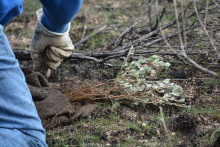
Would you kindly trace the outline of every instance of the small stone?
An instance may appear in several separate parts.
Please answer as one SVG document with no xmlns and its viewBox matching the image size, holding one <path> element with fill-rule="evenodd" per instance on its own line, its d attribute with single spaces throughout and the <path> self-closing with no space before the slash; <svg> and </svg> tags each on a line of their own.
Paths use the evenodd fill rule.
<svg viewBox="0 0 220 147">
<path fill-rule="evenodd" d="M 157 130 L 156 131 L 158 135 L 159 136 L 160 136 L 160 132 L 161 131 Z"/>
<path fill-rule="evenodd" d="M 142 125 L 144 128 L 147 124 L 146 123 L 142 123 Z"/>
<path fill-rule="evenodd" d="M 173 136 L 177 134 L 174 132 L 171 133 L 172 137 Z"/>
<path fill-rule="evenodd" d="M 150 74 L 152 77 L 156 77 L 156 71 L 155 70 L 151 70 Z"/>
</svg>

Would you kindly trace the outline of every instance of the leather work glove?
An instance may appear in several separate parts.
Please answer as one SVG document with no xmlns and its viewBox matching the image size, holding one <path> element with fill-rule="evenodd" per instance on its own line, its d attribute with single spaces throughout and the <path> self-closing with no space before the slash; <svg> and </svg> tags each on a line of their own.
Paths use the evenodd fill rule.
<svg viewBox="0 0 220 147">
<path fill-rule="evenodd" d="M 43 13 L 43 9 L 40 9 L 36 11 L 38 22 L 33 35 L 31 42 L 31 57 L 33 61 L 34 66 L 34 70 L 40 71 L 42 73 L 46 73 L 44 72 L 49 71 L 52 69 L 56 69 L 60 64 L 63 59 L 69 57 L 74 51 L 74 47 L 71 40 L 69 36 L 70 24 L 70 22 L 66 31 L 67 32 L 62 33 L 58 33 L 50 31 L 46 28 L 45 28 L 41 22 L 41 18 Z"/>
</svg>

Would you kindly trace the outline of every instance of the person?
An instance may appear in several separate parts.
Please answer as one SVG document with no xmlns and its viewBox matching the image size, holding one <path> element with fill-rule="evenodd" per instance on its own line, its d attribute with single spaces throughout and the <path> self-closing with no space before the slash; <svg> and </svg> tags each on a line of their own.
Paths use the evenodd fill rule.
<svg viewBox="0 0 220 147">
<path fill-rule="evenodd" d="M 26 83 L 24 75 L 14 54 L 11 48 L 8 40 L 4 32 L 3 26 L 7 24 L 16 16 L 22 13 L 23 9 L 23 0 L 0 0 L 0 147 L 17 147 L 47 146 L 46 139 L 46 134 L 36 110 L 31 94 Z M 43 8 L 36 12 L 37 16 L 38 22 L 32 37 L 31 46 L 31 53 L 34 66 L 34 70 L 45 72 L 48 69 L 55 69 L 59 66 L 61 61 L 72 54 L 74 50 L 73 45 L 69 36 L 70 24 L 78 12 L 82 4 L 82 0 L 40 0 Z"/>
</svg>

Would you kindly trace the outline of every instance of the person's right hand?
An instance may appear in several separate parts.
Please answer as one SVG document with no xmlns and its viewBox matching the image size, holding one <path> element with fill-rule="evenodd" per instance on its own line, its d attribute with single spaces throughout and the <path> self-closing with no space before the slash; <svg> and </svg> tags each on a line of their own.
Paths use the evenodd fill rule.
<svg viewBox="0 0 220 147">
<path fill-rule="evenodd" d="M 70 24 L 69 24 L 67 29 L 66 32 L 62 33 L 58 33 L 50 31 L 46 28 L 45 28 L 41 22 L 41 19 L 43 12 L 42 8 L 36 11 L 38 22 L 33 35 L 31 42 L 31 55 L 33 62 L 34 66 L 34 70 L 41 71 L 39 72 L 44 72 L 48 69 L 56 69 L 64 58 L 68 58 L 74 51 L 74 47 L 71 40 L 69 36 Z"/>
</svg>

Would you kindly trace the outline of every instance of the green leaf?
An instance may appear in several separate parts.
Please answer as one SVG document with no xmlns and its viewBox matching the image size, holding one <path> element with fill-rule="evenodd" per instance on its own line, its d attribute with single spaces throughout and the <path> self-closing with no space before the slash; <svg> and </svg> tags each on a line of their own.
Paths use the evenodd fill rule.
<svg viewBox="0 0 220 147">
<path fill-rule="evenodd" d="M 170 66 L 170 63 L 168 62 L 164 63 L 165 70 L 166 68 L 167 70 Z"/>
<path fill-rule="evenodd" d="M 135 102 L 134 105 L 137 106 L 139 105 L 139 102 Z"/>
<path fill-rule="evenodd" d="M 156 106 L 158 106 L 160 104 L 156 102 L 152 103 Z"/>
<path fill-rule="evenodd" d="M 153 85 L 153 89 L 158 89 L 159 86 L 157 85 Z"/>
<path fill-rule="evenodd" d="M 150 91 L 146 91 L 146 94 L 151 94 L 152 92 L 152 90 L 148 90 Z"/>
<path fill-rule="evenodd" d="M 164 94 L 163 98 L 168 98 L 169 93 L 168 95 L 167 93 L 165 94 Z"/>
<path fill-rule="evenodd" d="M 144 92 L 149 95 L 150 93 L 151 95 L 152 90 L 148 90 L 150 89 L 148 87 L 147 90 Z"/>
<path fill-rule="evenodd" d="M 166 84 L 170 83 L 170 79 L 167 79 L 163 80 L 163 83 Z"/>
<path fill-rule="evenodd" d="M 176 102 L 181 104 L 185 102 L 185 99 L 183 98 L 179 100 L 176 100 Z"/>
<path fill-rule="evenodd" d="M 157 55 L 152 55 L 154 56 L 150 56 L 148 59 L 153 62 L 159 62 L 159 56 Z"/>
<path fill-rule="evenodd" d="M 146 103 L 150 101 L 149 98 L 148 98 L 143 101 Z"/>
<path fill-rule="evenodd" d="M 141 64 L 148 62 L 147 61 L 147 59 L 145 58 L 141 58 L 137 61 Z"/>
<path fill-rule="evenodd" d="M 144 79 L 138 79 L 138 81 L 141 85 L 142 84 L 146 85 L 147 81 L 143 78 Z"/>
<path fill-rule="evenodd" d="M 143 65 L 141 69 L 139 70 L 144 70 L 146 72 L 147 70 L 148 74 L 151 70 L 153 68 L 147 65 Z"/>
<path fill-rule="evenodd" d="M 151 88 L 152 86 L 152 84 L 146 84 L 147 86 L 147 88 Z"/>
<path fill-rule="evenodd" d="M 182 95 L 183 91 L 183 88 L 180 86 L 175 85 L 173 86 L 172 95 L 177 96 L 178 96 Z"/>
<path fill-rule="evenodd" d="M 139 87 L 137 87 L 137 91 L 141 91 L 140 92 L 144 90 L 146 88 L 143 86 Z"/>
<path fill-rule="evenodd" d="M 146 107 L 146 104 L 145 103 L 141 103 L 143 107 Z"/>
<path fill-rule="evenodd" d="M 159 87 L 162 88 L 166 88 L 166 85 L 160 81 L 160 83 L 158 83 Z"/>
<path fill-rule="evenodd" d="M 139 77 L 139 71 L 134 69 L 132 69 L 131 72 L 134 77 L 137 78 Z"/>
<path fill-rule="evenodd" d="M 114 104 L 117 108 L 118 106 L 119 108 L 120 104 L 119 102 L 115 102 Z"/>
<path fill-rule="evenodd" d="M 161 91 L 157 91 L 160 93 L 165 93 L 165 90 L 159 90 Z"/>
<path fill-rule="evenodd" d="M 124 83 L 124 86 L 127 87 L 131 87 L 130 83 Z"/>
<path fill-rule="evenodd" d="M 137 62 L 139 61 L 132 61 L 130 65 L 130 67 L 140 67 L 141 65 L 141 64 Z"/>
</svg>

